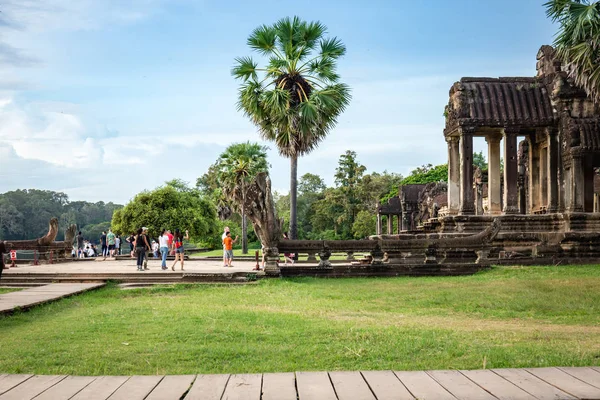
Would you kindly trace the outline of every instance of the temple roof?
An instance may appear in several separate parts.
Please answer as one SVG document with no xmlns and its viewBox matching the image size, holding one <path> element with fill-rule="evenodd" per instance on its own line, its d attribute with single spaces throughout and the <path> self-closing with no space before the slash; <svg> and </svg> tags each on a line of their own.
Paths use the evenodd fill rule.
<svg viewBox="0 0 600 400">
<path fill-rule="evenodd" d="M 522 128 L 533 128 L 554 125 L 556 121 L 547 88 L 541 79 L 533 78 L 470 78 L 463 78 L 452 86 L 450 93 L 450 99 L 447 109 L 447 134 L 460 126 L 487 127 L 499 127 L 518 126 Z"/>
</svg>

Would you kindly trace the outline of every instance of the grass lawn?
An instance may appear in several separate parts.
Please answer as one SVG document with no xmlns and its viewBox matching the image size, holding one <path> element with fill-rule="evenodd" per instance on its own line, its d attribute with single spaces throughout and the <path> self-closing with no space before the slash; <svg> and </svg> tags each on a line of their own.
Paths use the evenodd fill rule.
<svg viewBox="0 0 600 400">
<path fill-rule="evenodd" d="M 155 289 L 121 290 L 114 285 L 0 319 L 0 373 L 77 374 L 83 375 L 229 373 L 274 372 L 315 370 L 452 369 L 600 365 L 600 266 L 565 266 L 557 267 L 496 268 L 468 277 L 333 279 L 271 279 L 244 286 L 184 285 Z"/>
<path fill-rule="evenodd" d="M 6 288 L 0 287 L 0 294 L 3 294 L 12 292 L 22 290 L 21 288 L 16 288 L 4 287 Z"/>
</svg>

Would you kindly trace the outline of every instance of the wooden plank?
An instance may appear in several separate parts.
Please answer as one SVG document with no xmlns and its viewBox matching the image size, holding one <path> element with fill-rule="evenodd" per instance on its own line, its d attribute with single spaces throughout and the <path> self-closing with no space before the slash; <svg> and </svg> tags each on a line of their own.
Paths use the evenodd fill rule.
<svg viewBox="0 0 600 400">
<path fill-rule="evenodd" d="M 294 373 L 269 373 L 263 374 L 262 391 L 262 400 L 297 400 L 297 395 L 295 383 L 295 377 Z"/>
<path fill-rule="evenodd" d="M 457 398 L 461 399 L 478 400 L 495 400 L 496 398 L 459 372 L 455 370 L 439 370 L 435 371 L 427 371 L 427 373 L 439 383 L 443 387 Z"/>
<path fill-rule="evenodd" d="M 260 400 L 262 384 L 262 374 L 237 374 L 230 377 L 224 392 L 222 399 L 225 400 Z"/>
<path fill-rule="evenodd" d="M 87 386 L 96 379 L 95 377 L 81 376 L 69 376 L 39 395 L 34 400 L 68 400 Z"/>
<path fill-rule="evenodd" d="M 221 399 L 230 376 L 225 374 L 221 375 L 198 375 L 191 388 L 185 398 L 187 400 L 219 400 Z"/>
<path fill-rule="evenodd" d="M 97 378 L 91 383 L 73 397 L 72 400 L 105 400 L 110 396 L 130 378 L 126 376 L 102 376 Z"/>
<path fill-rule="evenodd" d="M 535 397 L 521 389 L 499 375 L 490 370 L 460 370 L 462 374 L 499 399 L 504 400 L 512 399 L 535 400 Z"/>
<path fill-rule="evenodd" d="M 395 374 L 411 393 L 415 398 L 422 400 L 432 399 L 439 400 L 455 400 L 455 397 L 451 394 L 424 371 L 394 371 Z"/>
<path fill-rule="evenodd" d="M 143 400 L 158 384 L 162 380 L 164 376 L 143 376 L 133 376 L 117 389 L 108 399 L 113 400 Z"/>
<path fill-rule="evenodd" d="M 530 368 L 532 369 L 525 369 L 530 373 L 570 394 L 575 397 L 583 399 L 596 399 L 600 398 L 600 389 L 583 382 L 556 368 Z"/>
<path fill-rule="evenodd" d="M 415 399 L 392 371 L 362 371 L 362 375 L 375 395 L 378 400 L 412 400 Z"/>
<path fill-rule="evenodd" d="M 34 376 L 0 396 L 0 400 L 24 400 L 31 399 L 66 378 L 66 375 L 37 375 Z"/>
<path fill-rule="evenodd" d="M 360 373 L 355 371 L 349 372 L 336 371 L 329 373 L 330 379 L 332 383 L 339 400 L 377 400 L 364 379 Z"/>
<path fill-rule="evenodd" d="M 190 387 L 196 375 L 174 375 L 172 376 L 165 376 L 148 396 L 145 400 L 169 400 L 167 399 L 179 400 Z"/>
<path fill-rule="evenodd" d="M 335 393 L 328 374 L 325 372 L 296 372 L 296 381 L 299 400 L 337 400 L 337 397 Z"/>
<path fill-rule="evenodd" d="M 575 400 L 575 398 L 562 391 L 522 369 L 493 369 L 492 371 L 526 392 L 534 396 L 540 400 Z"/>
<path fill-rule="evenodd" d="M 576 378 L 583 381 L 588 384 L 600 388 L 600 372 L 597 371 L 591 368 L 581 367 L 580 368 L 574 367 L 560 367 L 559 369 Z"/>
<path fill-rule="evenodd" d="M 8 374 L 3 376 L 0 380 L 0 395 L 6 392 L 25 381 L 34 375 L 29 374 L 9 375 Z"/>
</svg>

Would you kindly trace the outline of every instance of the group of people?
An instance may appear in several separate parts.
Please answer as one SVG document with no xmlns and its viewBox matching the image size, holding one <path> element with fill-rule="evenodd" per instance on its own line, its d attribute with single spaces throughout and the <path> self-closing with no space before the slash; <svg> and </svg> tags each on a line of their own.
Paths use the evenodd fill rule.
<svg viewBox="0 0 600 400">
<path fill-rule="evenodd" d="M 182 272 L 184 269 L 184 249 L 183 240 L 189 240 L 189 233 L 186 229 L 185 236 L 178 228 L 172 234 L 170 230 L 162 229 L 157 243 L 149 238 L 147 227 L 141 227 L 136 233 L 132 233 L 126 240 L 130 243 L 131 257 L 137 259 L 137 270 L 140 271 L 148 270 L 147 263 L 147 253 L 151 251 L 156 259 L 160 253 L 162 259 L 161 266 L 161 270 L 168 270 L 166 260 L 169 253 L 175 254 L 175 260 L 171 268 L 174 272 L 178 261 L 180 262 Z"/>
<path fill-rule="evenodd" d="M 108 233 L 103 231 L 99 239 L 101 249 L 98 252 L 98 247 L 90 241 L 85 239 L 81 231 L 79 231 L 76 237 L 76 245 L 72 251 L 72 256 L 78 258 L 95 257 L 102 256 L 105 260 L 108 256 L 113 257 L 120 254 L 121 238 L 117 235 L 116 235 L 109 229 Z"/>
</svg>

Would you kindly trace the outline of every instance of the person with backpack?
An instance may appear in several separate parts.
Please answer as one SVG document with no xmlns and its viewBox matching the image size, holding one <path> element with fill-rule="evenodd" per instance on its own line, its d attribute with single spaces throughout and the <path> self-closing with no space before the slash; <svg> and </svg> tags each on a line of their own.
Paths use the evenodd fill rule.
<svg viewBox="0 0 600 400">
<path fill-rule="evenodd" d="M 175 265 L 177 264 L 178 258 L 181 262 L 181 270 L 184 271 L 184 250 L 183 239 L 189 240 L 189 233 L 187 229 L 185 232 L 185 236 L 183 236 L 179 229 L 176 229 L 174 235 L 172 244 L 172 248 L 175 252 L 175 261 L 171 269 L 175 272 Z"/>
</svg>

